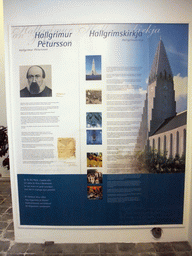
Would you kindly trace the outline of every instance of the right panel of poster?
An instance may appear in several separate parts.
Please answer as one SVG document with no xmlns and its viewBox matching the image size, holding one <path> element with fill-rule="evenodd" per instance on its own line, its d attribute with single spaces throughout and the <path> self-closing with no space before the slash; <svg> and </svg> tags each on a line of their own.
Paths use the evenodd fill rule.
<svg viewBox="0 0 192 256">
<path fill-rule="evenodd" d="M 94 25 L 85 30 L 82 45 L 89 46 L 82 50 L 81 55 L 90 58 L 90 68 L 87 74 L 93 74 L 97 72 L 96 64 L 99 57 L 102 61 L 102 72 L 101 81 L 80 80 L 87 90 L 86 98 L 87 130 L 87 196 L 90 201 L 101 199 L 105 201 L 102 208 L 106 217 L 102 219 L 106 224 L 117 225 L 183 224 L 184 189 L 186 145 L 187 99 L 188 65 L 188 24 L 105 24 L 103 25 Z M 96 89 L 102 93 L 102 107 L 92 99 Z M 102 130 L 103 139 L 101 145 L 94 140 L 94 136 L 99 139 L 99 134 Z M 101 188 L 97 184 L 101 170 L 103 174 L 103 182 Z M 93 208 L 89 209 L 89 215 L 96 217 Z M 102 162 L 103 168 L 99 167 Z"/>
</svg>

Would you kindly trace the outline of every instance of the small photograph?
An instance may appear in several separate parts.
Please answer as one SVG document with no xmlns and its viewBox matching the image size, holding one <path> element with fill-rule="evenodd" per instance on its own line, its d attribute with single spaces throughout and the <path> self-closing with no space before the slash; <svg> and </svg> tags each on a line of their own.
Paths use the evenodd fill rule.
<svg viewBox="0 0 192 256">
<path fill-rule="evenodd" d="M 87 171 L 87 183 L 90 184 L 101 184 L 103 181 L 103 177 L 102 172 L 97 171 L 99 170 L 94 169 L 90 169 L 88 170 Z"/>
<path fill-rule="evenodd" d="M 52 95 L 51 73 L 51 66 L 49 65 L 34 65 L 30 66 L 20 66 L 20 97 L 51 97 Z"/>
<path fill-rule="evenodd" d="M 103 187 L 101 186 L 87 186 L 87 198 L 91 200 L 99 200 L 103 199 Z"/>
<path fill-rule="evenodd" d="M 86 90 L 86 104 L 102 104 L 102 91 L 100 90 Z"/>
<path fill-rule="evenodd" d="M 101 145 L 102 143 L 102 130 L 87 130 L 87 145 Z"/>
<path fill-rule="evenodd" d="M 97 153 L 99 152 L 95 153 L 97 152 L 94 153 L 90 152 L 92 153 L 87 153 L 87 167 L 102 167 L 102 154 L 101 152 Z"/>
<path fill-rule="evenodd" d="M 89 55 L 91 56 L 86 56 L 86 80 L 101 80 L 101 55 Z"/>
<path fill-rule="evenodd" d="M 61 159 L 66 159 L 75 158 L 76 156 L 76 142 L 74 138 L 58 138 L 57 143 L 58 158 Z"/>
<path fill-rule="evenodd" d="M 102 126 L 102 113 L 100 112 L 87 112 L 86 115 L 86 127 L 89 128 L 101 128 Z"/>
</svg>

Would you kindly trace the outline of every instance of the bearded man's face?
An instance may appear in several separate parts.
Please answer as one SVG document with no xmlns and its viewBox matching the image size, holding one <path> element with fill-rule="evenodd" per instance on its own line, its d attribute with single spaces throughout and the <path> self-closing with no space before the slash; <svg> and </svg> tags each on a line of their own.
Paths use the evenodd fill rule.
<svg viewBox="0 0 192 256">
<path fill-rule="evenodd" d="M 40 88 L 43 83 L 43 72 L 41 68 L 36 66 L 34 66 L 30 68 L 28 72 L 28 83 L 29 87 L 28 88 L 31 94 L 38 94 L 40 92 Z"/>
</svg>

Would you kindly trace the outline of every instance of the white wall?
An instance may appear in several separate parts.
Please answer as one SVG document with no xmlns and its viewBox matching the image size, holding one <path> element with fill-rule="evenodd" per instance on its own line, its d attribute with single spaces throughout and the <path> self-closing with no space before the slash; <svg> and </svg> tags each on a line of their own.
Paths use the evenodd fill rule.
<svg viewBox="0 0 192 256">
<path fill-rule="evenodd" d="M 4 43 L 4 38 L 3 13 L 3 0 L 0 0 L 0 126 L 7 126 L 6 109 L 5 89 L 5 60 Z M 9 177 L 9 171 L 2 166 L 2 160 L 5 158 L 1 157 L 3 158 L 0 158 L 0 173 L 1 177 Z"/>
<path fill-rule="evenodd" d="M 85 23 L 119 23 L 144 22 L 148 23 L 169 22 L 177 23 L 179 22 L 186 23 L 190 22 L 190 29 L 192 24 L 192 0 L 187 0 L 183 1 L 179 0 L 128 0 L 109 1 L 101 0 L 82 1 L 76 0 L 4 0 L 5 35 L 6 63 L 6 74 L 7 84 L 9 81 L 8 51 L 8 25 L 58 24 Z M 118 230 L 98 230 L 93 234 L 92 230 L 78 230 L 74 231 L 66 230 L 63 234 L 61 230 L 53 230 L 51 234 L 56 236 L 63 241 L 68 242 L 88 242 L 100 242 L 102 237 L 106 242 L 128 241 L 131 242 L 146 242 L 151 241 L 150 227 L 148 228 L 128 230 L 123 240 Z M 187 166 L 185 192 L 186 201 L 185 208 L 185 218 L 184 229 L 174 228 L 169 227 L 164 229 L 164 236 L 161 242 L 170 241 L 178 241 L 178 237 L 183 240 L 188 240 L 192 243 L 191 193 L 191 153 L 189 149 L 191 149 L 192 128 L 191 127 L 191 113 L 192 103 L 189 102 L 188 109 L 188 148 L 187 155 L 188 159 Z M 50 236 L 42 230 L 38 231 L 30 230 L 31 234 L 34 232 L 34 242 L 41 241 L 42 237 L 47 240 Z M 22 230 L 17 229 L 16 232 L 19 241 L 24 241 Z M 189 85 L 192 84 L 191 62 L 192 58 L 190 51 Z M 189 86 L 188 97 L 191 98 L 192 94 L 192 86 Z M 190 30 L 190 40 L 189 45 L 192 45 L 192 34 Z M 13 200 L 17 197 L 13 192 Z M 14 186 L 12 191 L 17 191 Z"/>
<path fill-rule="evenodd" d="M 55 23 L 59 24 L 64 23 L 86 23 L 101 22 L 99 23 L 108 22 L 136 22 L 150 22 L 154 21 L 159 22 L 185 22 L 190 19 L 192 6 L 191 0 L 180 1 L 178 0 L 172 1 L 174 0 L 145 0 L 147 1 L 139 0 L 121 0 L 117 1 L 109 0 L 100 0 L 96 1 L 92 0 L 87 1 L 69 0 L 43 0 L 41 1 L 37 0 L 31 1 L 33 0 L 4 0 L 5 15 L 5 22 L 11 24 L 26 24 Z"/>
<path fill-rule="evenodd" d="M 0 3 L 0 40 L 1 44 L 0 51 L 0 127 L 1 125 L 5 126 L 7 125 L 6 116 L 6 108 L 5 91 L 5 70 L 4 63 L 5 59 L 4 46 L 4 35 L 3 18 L 3 1 L 1 0 Z"/>
</svg>

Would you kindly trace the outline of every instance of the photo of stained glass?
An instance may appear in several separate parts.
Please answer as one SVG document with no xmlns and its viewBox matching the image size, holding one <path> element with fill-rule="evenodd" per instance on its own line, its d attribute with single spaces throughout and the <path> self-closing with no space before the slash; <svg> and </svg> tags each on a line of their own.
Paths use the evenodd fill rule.
<svg viewBox="0 0 192 256">
<path fill-rule="evenodd" d="M 100 112 L 87 112 L 86 115 L 86 127 L 89 128 L 101 128 L 102 126 L 102 113 Z"/>
</svg>

